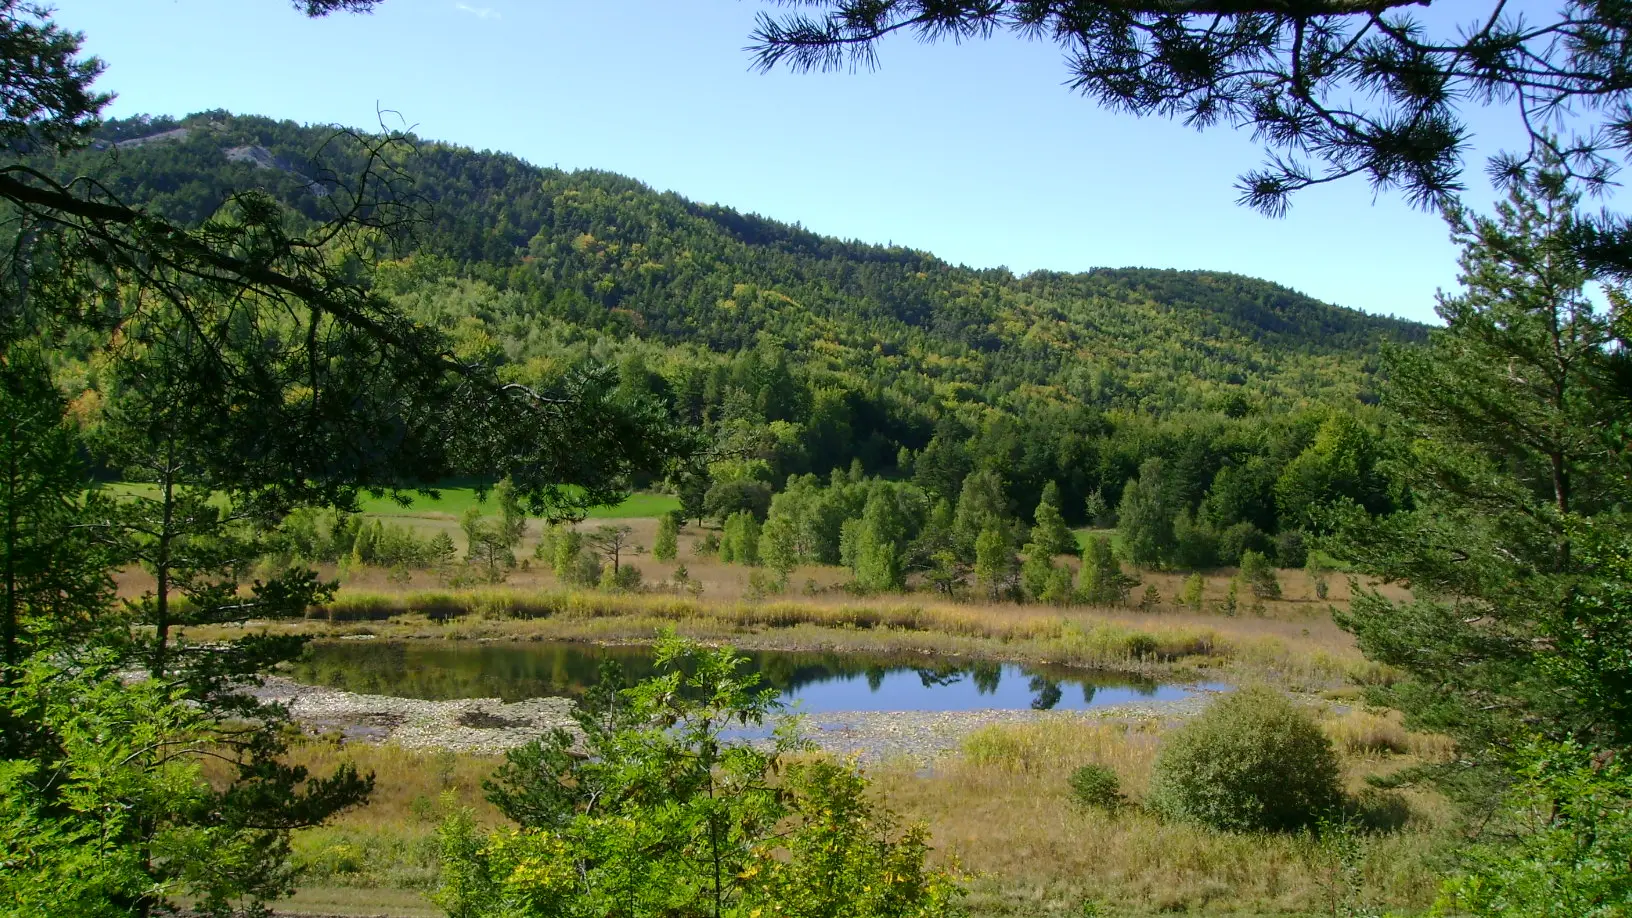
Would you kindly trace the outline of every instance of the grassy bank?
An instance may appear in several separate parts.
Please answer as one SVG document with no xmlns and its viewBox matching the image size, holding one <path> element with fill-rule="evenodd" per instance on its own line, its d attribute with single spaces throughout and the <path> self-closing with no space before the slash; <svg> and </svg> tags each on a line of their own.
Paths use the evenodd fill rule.
<svg viewBox="0 0 1632 918">
<path fill-rule="evenodd" d="M 1178 912 L 1267 916 L 1352 914 L 1343 908 L 1379 907 L 1409 913 L 1423 911 L 1433 898 L 1445 848 L 1453 840 L 1446 804 L 1427 791 L 1404 791 L 1379 800 L 1364 779 L 1450 753 L 1443 739 L 1405 732 L 1391 716 L 1332 707 L 1321 712 L 1323 726 L 1339 748 L 1350 792 L 1382 816 L 1344 847 L 1306 835 L 1232 834 L 1159 821 L 1138 808 L 1165 725 L 1047 719 L 1028 725 L 987 728 L 970 735 L 961 750 L 927 773 L 906 764 L 887 764 L 871 771 L 875 790 L 887 804 L 931 829 L 938 861 L 957 864 L 967 875 L 973 913 L 982 916 L 1077 916 L 1091 901 L 1106 915 L 1142 916 Z M 450 807 L 470 808 L 481 822 L 498 826 L 502 819 L 481 797 L 480 782 L 498 762 L 495 758 L 411 752 L 391 747 L 310 742 L 297 753 L 305 764 L 328 767 L 347 760 L 376 773 L 379 788 L 372 803 L 323 828 L 299 833 L 295 858 L 305 874 L 296 906 L 316 913 L 425 914 L 423 894 L 436 882 L 435 827 Z M 1088 762 L 1113 768 L 1134 805 L 1114 814 L 1081 808 L 1071 800 L 1067 776 Z"/>
<path fill-rule="evenodd" d="M 1364 660 L 1347 636 L 1324 617 L 1300 621 L 1171 613 L 1142 613 L 1135 610 L 922 602 L 906 598 L 844 601 L 800 600 L 712 602 L 668 595 L 495 588 L 482 590 L 373 593 L 346 591 L 316 617 L 293 627 L 315 635 L 373 634 L 387 639 L 645 641 L 661 627 L 673 627 L 688 636 L 764 649 L 915 652 L 1054 663 L 1176 677 L 1202 676 L 1263 679 L 1306 691 L 1389 678 L 1387 673 Z"/>
<path fill-rule="evenodd" d="M 439 487 L 437 497 L 414 494 L 406 505 L 386 496 L 376 497 L 363 494 L 359 500 L 359 511 L 365 515 L 384 517 L 417 517 L 457 519 L 473 507 L 478 508 L 485 514 L 498 514 L 498 509 L 490 493 L 484 497 L 471 487 Z M 679 499 L 671 495 L 638 491 L 616 505 L 592 508 L 586 516 L 593 519 L 616 519 L 653 518 L 679 508 Z M 155 485 L 143 483 L 115 482 L 102 485 L 102 489 L 117 496 L 127 494 L 156 497 L 159 491 Z"/>
</svg>

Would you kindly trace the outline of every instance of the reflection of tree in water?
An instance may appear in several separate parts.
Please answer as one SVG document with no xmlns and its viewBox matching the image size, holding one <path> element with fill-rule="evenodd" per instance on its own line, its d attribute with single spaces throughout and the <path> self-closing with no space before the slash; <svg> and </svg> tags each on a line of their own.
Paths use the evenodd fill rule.
<svg viewBox="0 0 1632 918">
<path fill-rule="evenodd" d="M 929 688 L 950 685 L 962 680 L 963 673 L 961 669 L 949 668 L 930 669 L 924 668 L 915 668 L 923 686 Z"/>
<path fill-rule="evenodd" d="M 1039 676 L 1033 676 L 1029 684 L 1031 690 L 1037 693 L 1037 697 L 1032 700 L 1031 708 L 1037 710 L 1049 710 L 1053 708 L 1061 701 L 1063 694 L 1058 681 Z"/>
<path fill-rule="evenodd" d="M 1002 669 L 1000 664 L 989 662 L 979 662 L 972 665 L 970 670 L 977 693 L 982 695 L 995 694 L 1000 684 Z"/>
<path fill-rule="evenodd" d="M 308 658 L 296 664 L 289 674 L 297 681 L 359 692 L 432 699 L 498 696 L 508 701 L 557 695 L 579 698 L 596 682 L 604 659 L 621 663 L 626 685 L 652 675 L 651 650 L 640 646 L 597 647 L 578 644 L 476 645 L 421 645 L 382 641 L 369 643 L 331 642 L 314 646 Z M 963 661 L 926 666 L 922 655 L 854 655 L 838 653 L 786 653 L 761 651 L 753 654 L 744 670 L 761 673 L 763 686 L 791 693 L 825 683 L 865 679 L 871 691 L 879 691 L 892 673 L 916 673 L 925 693 L 961 682 L 966 674 L 979 696 L 997 695 L 1004 672 L 1003 663 Z M 1056 666 L 1032 665 L 1020 670 L 1020 679 L 1029 679 L 1032 709 L 1049 710 L 1061 704 L 1064 684 L 1081 685 L 1084 704 L 1092 704 L 1100 687 L 1122 687 L 1147 697 L 1159 690 L 1156 682 Z M 909 706 L 916 703 L 905 696 L 900 700 Z M 909 697 L 921 689 L 907 689 Z"/>
</svg>

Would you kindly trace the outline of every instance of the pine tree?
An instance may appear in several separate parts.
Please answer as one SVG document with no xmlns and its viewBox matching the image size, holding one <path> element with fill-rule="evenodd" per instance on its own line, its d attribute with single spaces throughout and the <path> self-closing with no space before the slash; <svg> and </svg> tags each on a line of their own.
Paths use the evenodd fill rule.
<svg viewBox="0 0 1632 918">
<path fill-rule="evenodd" d="M 1169 495 L 1164 466 L 1159 458 L 1145 460 L 1137 479 L 1130 480 L 1125 488 L 1119 512 L 1118 526 L 1130 560 L 1137 564 L 1160 565 L 1170 561 L 1175 547 L 1173 524 L 1175 515 Z"/>
<path fill-rule="evenodd" d="M 980 470 L 965 477 L 956 508 L 952 528 L 955 549 L 966 560 L 975 560 L 975 542 L 988 530 L 996 531 L 1008 550 L 1012 550 L 1012 520 L 1004 481 L 998 473 L 988 470 Z"/>
<path fill-rule="evenodd" d="M 87 479 L 79 458 L 81 445 L 63 417 L 65 406 L 40 357 L 17 348 L 0 365 L 0 581 L 0 686 L 9 685 L 19 676 L 18 667 L 36 648 L 66 644 L 95 629 L 105 615 L 111 585 L 104 573 L 108 559 L 90 539 L 83 508 Z M 14 738 L 9 730 L 0 730 L 0 752 Z"/>
<path fill-rule="evenodd" d="M 661 561 L 672 561 L 677 557 L 679 520 L 676 512 L 671 511 L 662 515 L 659 520 L 658 527 L 654 540 L 652 552 L 654 559 Z"/>
<path fill-rule="evenodd" d="M 1085 602 L 1095 605 L 1120 605 L 1125 603 L 1132 586 L 1137 582 L 1124 574 L 1114 555 L 1109 538 L 1101 535 L 1090 538 L 1083 549 L 1080 588 Z"/>
<path fill-rule="evenodd" d="M 1014 568 L 1014 556 L 1005 532 L 996 525 L 981 532 L 975 543 L 974 574 L 978 585 L 985 598 L 990 601 L 995 601 L 1009 594 Z"/>
<path fill-rule="evenodd" d="M 1466 757 L 1489 758 L 1529 731 L 1598 748 L 1625 749 L 1632 741 L 1632 668 L 1623 649 L 1632 645 L 1632 619 L 1620 602 L 1599 600 L 1624 593 L 1613 559 L 1632 541 L 1620 510 L 1632 496 L 1625 446 L 1628 409 L 1624 328 L 1627 292 L 1611 283 L 1606 297 L 1618 312 L 1609 317 L 1598 310 L 1584 288 L 1593 279 L 1572 252 L 1583 223 L 1559 173 L 1543 169 L 1517 184 L 1492 218 L 1452 211 L 1452 226 L 1463 245 L 1461 294 L 1440 298 L 1445 328 L 1432 332 L 1427 348 L 1392 354 L 1384 400 L 1410 441 L 1401 466 L 1416 508 L 1373 520 L 1352 514 L 1337 552 L 1366 574 L 1411 584 L 1414 600 L 1395 602 L 1374 589 L 1359 589 L 1342 621 L 1369 657 L 1403 669 L 1411 678 L 1374 692 L 1376 699 L 1406 711 L 1410 724 L 1458 736 Z"/>
<path fill-rule="evenodd" d="M 1045 485 L 1040 502 L 1034 514 L 1034 525 L 1031 535 L 1031 542 L 1048 555 L 1074 553 L 1076 549 L 1075 538 L 1066 525 L 1059 506 L 1059 488 L 1051 481 Z"/>
<path fill-rule="evenodd" d="M 1192 573 L 1184 582 L 1178 602 L 1196 612 L 1201 611 L 1203 604 L 1205 588 L 1205 582 L 1200 573 Z"/>
<path fill-rule="evenodd" d="M 1264 555 L 1255 551 L 1246 551 L 1242 557 L 1237 579 L 1256 599 L 1278 599 L 1281 595 L 1281 588 L 1273 567 Z"/>
<path fill-rule="evenodd" d="M 1022 550 L 1024 557 L 1020 570 L 1020 583 L 1024 596 L 1030 601 L 1041 601 L 1044 594 L 1048 591 L 1055 569 L 1052 557 L 1033 543 L 1027 543 Z"/>
</svg>

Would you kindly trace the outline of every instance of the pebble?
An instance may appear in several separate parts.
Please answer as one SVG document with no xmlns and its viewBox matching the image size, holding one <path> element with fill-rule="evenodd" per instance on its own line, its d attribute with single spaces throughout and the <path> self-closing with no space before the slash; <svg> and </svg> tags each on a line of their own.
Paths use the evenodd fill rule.
<svg viewBox="0 0 1632 918">
<path fill-rule="evenodd" d="M 413 750 L 443 749 L 472 754 L 500 754 L 558 727 L 576 732 L 571 715 L 575 703 L 569 698 L 540 698 L 508 703 L 496 698 L 435 701 L 353 693 L 302 684 L 282 677 L 268 677 L 254 693 L 264 701 L 286 704 L 292 716 L 309 731 L 320 734 L 338 732 L 348 741 L 391 743 Z M 958 747 L 966 735 L 985 726 L 1020 724 L 1052 719 L 1084 721 L 1176 720 L 1197 714 L 1212 694 L 1202 691 L 1177 700 L 1133 702 L 1078 711 L 1048 711 L 993 709 L 952 711 L 826 712 L 803 715 L 805 735 L 823 750 L 871 764 L 905 759 L 923 765 Z M 745 737 L 754 741 L 764 734 L 749 734 Z"/>
</svg>

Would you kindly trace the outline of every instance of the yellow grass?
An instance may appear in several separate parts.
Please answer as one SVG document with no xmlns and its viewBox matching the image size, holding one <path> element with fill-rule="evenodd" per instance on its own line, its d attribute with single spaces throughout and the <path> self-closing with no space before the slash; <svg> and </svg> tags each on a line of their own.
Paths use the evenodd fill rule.
<svg viewBox="0 0 1632 918">
<path fill-rule="evenodd" d="M 875 771 L 876 788 L 904 815 L 929 825 L 940 855 L 975 873 L 973 906 L 979 911 L 1021 915 L 1080 915 L 1082 901 L 1094 900 L 1112 914 L 1146 914 L 1179 911 L 1238 914 L 1327 914 L 1347 892 L 1334 849 L 1309 835 L 1240 835 L 1163 822 L 1139 809 L 1164 727 L 1157 724 L 1105 724 L 1057 717 L 1022 726 L 987 727 L 968 736 L 961 754 L 927 777 L 902 766 Z M 1429 904 L 1437 887 L 1436 853 L 1448 839 L 1444 802 L 1421 791 L 1399 799 L 1413 813 L 1402 829 L 1370 837 L 1355 869 L 1361 879 L 1359 898 L 1367 904 L 1417 911 Z M 1113 769 L 1135 806 L 1112 813 L 1078 807 L 1070 798 L 1068 777 L 1075 768 L 1091 762 Z M 1399 767 L 1411 760 L 1344 757 L 1351 792 L 1364 793 L 1366 774 Z"/>
<path fill-rule="evenodd" d="M 961 751 L 926 774 L 912 764 L 886 764 L 870 771 L 876 793 L 908 820 L 924 822 L 931 830 L 938 862 L 955 862 L 968 874 L 972 909 L 977 915 L 1074 916 L 1091 900 L 1113 915 L 1148 915 L 1178 911 L 1254 915 L 1330 914 L 1349 888 L 1333 848 L 1308 835 L 1238 835 L 1161 822 L 1139 809 L 1163 734 L 1172 724 L 1098 722 L 1058 715 L 1024 725 L 987 727 L 969 734 Z M 296 760 L 320 770 L 348 761 L 376 774 L 377 791 L 370 806 L 341 816 L 332 826 L 298 833 L 295 860 L 306 871 L 296 908 L 322 912 L 318 903 L 377 904 L 373 914 L 416 914 L 435 879 L 435 826 L 450 805 L 472 808 L 483 823 L 499 824 L 500 816 L 481 799 L 480 782 L 499 761 L 494 758 L 408 751 L 392 746 L 349 745 L 313 741 L 298 747 Z M 1421 790 L 1402 793 L 1399 801 L 1412 814 L 1401 829 L 1368 836 L 1352 869 L 1359 880 L 1358 903 L 1414 912 L 1426 907 L 1437 887 L 1439 855 L 1451 838 L 1445 802 Z M 1362 794 L 1366 775 L 1393 770 L 1446 750 L 1442 739 L 1403 732 L 1390 715 L 1354 712 L 1326 716 L 1322 724 L 1335 737 L 1385 735 L 1407 753 L 1382 752 L 1382 743 L 1362 743 L 1358 754 L 1340 739 L 1349 790 Z M 1083 809 L 1070 800 L 1068 777 L 1075 768 L 1093 762 L 1114 770 L 1133 805 L 1115 814 Z"/>
<path fill-rule="evenodd" d="M 1300 689 L 1385 681 L 1392 674 L 1365 661 L 1348 636 L 1325 618 L 1300 621 L 1102 608 L 953 603 L 912 596 L 888 596 L 854 599 L 787 597 L 772 600 L 724 602 L 663 594 L 626 594 L 504 587 L 458 591 L 345 592 L 315 619 L 292 628 L 319 636 L 370 633 L 384 639 L 642 641 L 664 626 L 701 639 L 757 648 L 905 651 L 1065 664 L 1180 677 L 1259 678 Z"/>
</svg>

